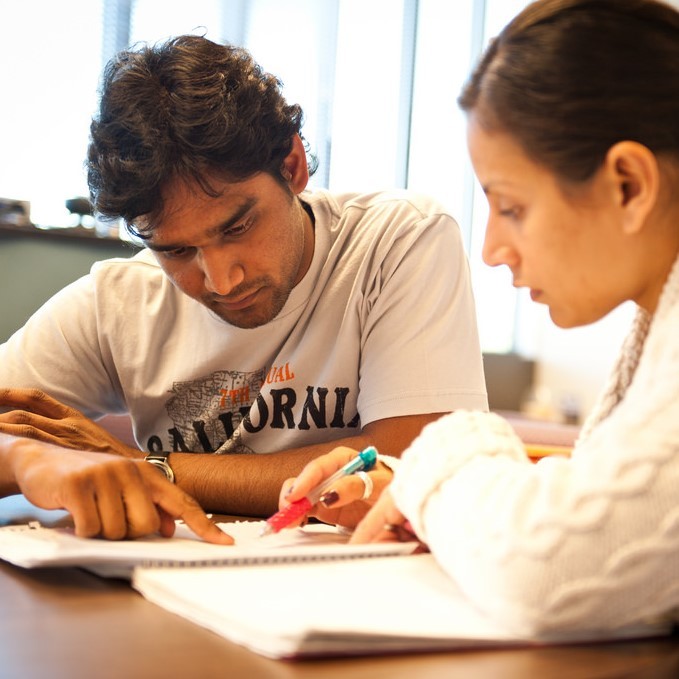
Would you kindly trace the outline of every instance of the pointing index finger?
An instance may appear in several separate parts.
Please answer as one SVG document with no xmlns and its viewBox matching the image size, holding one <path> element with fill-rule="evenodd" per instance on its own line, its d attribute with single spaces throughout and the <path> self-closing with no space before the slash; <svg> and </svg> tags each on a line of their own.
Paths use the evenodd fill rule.
<svg viewBox="0 0 679 679">
<path fill-rule="evenodd" d="M 234 539 L 212 522 L 194 499 L 179 488 L 170 483 L 160 475 L 152 482 L 153 502 L 174 519 L 180 519 L 199 537 L 208 542 L 226 545 L 234 545 Z"/>
</svg>

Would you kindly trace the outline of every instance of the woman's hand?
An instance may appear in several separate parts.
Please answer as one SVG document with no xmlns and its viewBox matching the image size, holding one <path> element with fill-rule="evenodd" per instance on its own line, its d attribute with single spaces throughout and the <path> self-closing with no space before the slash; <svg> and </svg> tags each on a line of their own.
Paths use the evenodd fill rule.
<svg viewBox="0 0 679 679">
<path fill-rule="evenodd" d="M 111 453 L 128 457 L 143 457 L 143 453 L 128 446 L 76 409 L 65 405 L 39 389 L 0 389 L 0 407 L 8 411 L 0 414 L 0 432 L 18 437 L 25 437 L 68 448 L 97 452 Z"/>
<path fill-rule="evenodd" d="M 372 508 L 358 525 L 349 542 L 357 544 L 375 542 L 406 542 L 418 539 L 406 518 L 397 508 L 389 489 L 386 489 Z"/>
<path fill-rule="evenodd" d="M 387 466 L 378 461 L 375 467 L 367 473 L 372 483 L 372 489 L 368 497 L 364 497 L 367 486 L 359 474 L 352 474 L 340 479 L 323 493 L 319 502 L 308 515 L 325 522 L 353 529 L 359 522 L 390 482 L 393 474 Z M 281 509 L 292 503 L 305 497 L 309 492 L 358 455 L 358 451 L 345 447 L 339 447 L 327 454 L 319 457 L 307 464 L 298 477 L 289 479 L 284 482 L 279 499 L 279 505 Z M 290 526 L 299 525 L 304 518 Z"/>
<path fill-rule="evenodd" d="M 83 537 L 103 537 L 109 539 L 133 538 L 155 533 L 168 537 L 175 532 L 175 519 L 181 519 L 200 537 L 207 541 L 219 544 L 233 544 L 233 539 L 222 531 L 208 518 L 195 500 L 179 488 L 168 481 L 158 469 L 146 462 L 103 453 L 70 450 L 30 439 L 18 439 L 0 434 L 0 477 L 5 480 L 4 487 L 20 491 L 32 503 L 44 509 L 65 509 L 72 515 L 77 535 Z"/>
</svg>

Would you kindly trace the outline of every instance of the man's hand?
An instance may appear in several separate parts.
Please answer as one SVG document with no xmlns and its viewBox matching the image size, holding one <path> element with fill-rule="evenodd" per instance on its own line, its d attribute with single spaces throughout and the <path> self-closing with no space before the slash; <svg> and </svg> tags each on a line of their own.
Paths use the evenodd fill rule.
<svg viewBox="0 0 679 679">
<path fill-rule="evenodd" d="M 142 452 L 130 447 L 75 409 L 67 406 L 38 389 L 0 389 L 0 408 L 14 408 L 0 415 L 0 433 L 33 439 L 72 449 L 109 453 L 129 457 L 144 457 Z"/>
<path fill-rule="evenodd" d="M 200 537 L 210 542 L 221 544 L 233 544 L 233 539 L 224 533 L 208 518 L 195 500 L 180 489 L 167 481 L 161 472 L 145 461 L 127 459 L 117 455 L 70 450 L 29 439 L 14 439 L 0 434 L 0 464 L 3 468 L 3 476 L 11 480 L 30 502 L 44 509 L 66 509 L 73 517 L 77 536 L 86 537 L 100 536 L 109 539 L 133 538 L 155 533 L 168 537 L 175 532 L 175 519 L 181 519 Z"/>
</svg>

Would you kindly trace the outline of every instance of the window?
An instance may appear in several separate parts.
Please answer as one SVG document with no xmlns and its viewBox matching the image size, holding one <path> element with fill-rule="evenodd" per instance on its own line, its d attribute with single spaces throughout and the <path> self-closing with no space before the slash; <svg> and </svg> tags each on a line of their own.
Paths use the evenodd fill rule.
<svg viewBox="0 0 679 679">
<path fill-rule="evenodd" d="M 487 209 L 485 197 L 477 186 L 467 154 L 464 116 L 457 107 L 457 97 L 479 54 L 489 37 L 493 36 L 526 4 L 527 0 L 462 0 L 456 2 L 443 2 L 439 0 L 419 0 L 418 25 L 408 177 L 409 188 L 432 194 L 447 205 L 462 227 L 469 255 L 476 301 L 479 329 L 483 351 L 504 352 L 511 350 L 515 343 L 516 294 L 509 282 L 509 273 L 505 268 L 491 269 L 482 263 L 481 252 Z"/>
<path fill-rule="evenodd" d="M 96 107 L 97 88 L 102 67 L 115 51 L 138 41 L 155 42 L 180 33 L 202 33 L 212 40 L 239 43 L 250 49 L 260 64 L 283 80 L 286 97 L 302 105 L 305 112 L 304 134 L 320 164 L 311 184 L 337 190 L 374 190 L 403 186 L 435 196 L 458 217 L 470 256 L 484 350 L 505 351 L 514 346 L 515 295 L 504 272 L 483 266 L 480 256 L 486 202 L 476 187 L 467 156 L 464 121 L 455 99 L 482 45 L 525 4 L 525 0 L 221 0 L 7 0 L 0 4 L 0 58 L 4 65 L 0 77 L 5 102 L 0 113 L 0 143 L 4 161 L 0 167 L 0 196 L 31 201 L 31 219 L 42 226 L 61 227 L 75 223 L 63 204 L 67 198 L 87 194 L 84 166 L 90 118 Z"/>
<path fill-rule="evenodd" d="M 86 195 L 83 166 L 86 151 L 89 122 L 97 100 L 96 85 L 101 69 L 101 49 L 102 3 L 97 0 L 67 0 L 60 2 L 45 0 L 9 0 L 0 4 L 0 87 L 3 103 L 0 113 L 0 149 L 3 161 L 0 165 L 0 196 L 31 201 L 33 222 L 66 226 L 68 213 L 64 207 L 64 200 L 75 195 Z"/>
</svg>

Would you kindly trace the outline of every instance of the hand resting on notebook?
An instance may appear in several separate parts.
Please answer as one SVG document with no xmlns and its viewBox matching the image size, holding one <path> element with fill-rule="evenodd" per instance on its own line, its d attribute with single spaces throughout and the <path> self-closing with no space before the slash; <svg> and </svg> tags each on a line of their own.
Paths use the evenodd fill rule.
<svg viewBox="0 0 679 679">
<path fill-rule="evenodd" d="M 161 472 L 146 462 L 104 453 L 70 450 L 47 443 L 0 434 L 0 496 L 23 493 L 28 500 L 43 509 L 65 509 L 72 514 L 77 535 L 83 537 L 103 537 L 109 539 L 134 538 L 153 533 L 168 537 L 174 533 L 176 519 L 181 519 L 200 537 L 207 541 L 220 544 L 232 544 L 233 540 L 210 521 L 196 501 L 182 490 L 165 479 Z"/>
</svg>

